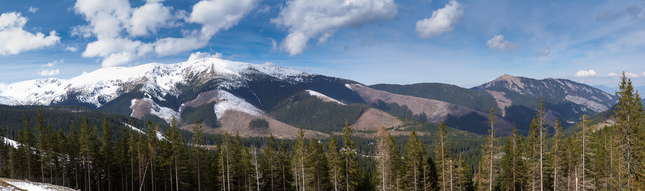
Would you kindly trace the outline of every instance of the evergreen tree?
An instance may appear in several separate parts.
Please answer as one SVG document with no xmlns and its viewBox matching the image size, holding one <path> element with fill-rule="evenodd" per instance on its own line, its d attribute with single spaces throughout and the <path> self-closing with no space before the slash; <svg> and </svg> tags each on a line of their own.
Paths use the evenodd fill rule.
<svg viewBox="0 0 645 191">
<path fill-rule="evenodd" d="M 562 151 L 563 143 L 562 129 L 561 122 L 556 119 L 555 124 L 554 130 L 554 134 L 552 140 L 551 153 L 552 157 L 553 173 L 553 190 L 560 190 L 564 189 L 563 174 L 563 159 L 564 155 Z M 583 120 L 584 120 L 586 116 L 583 116 Z"/>
<path fill-rule="evenodd" d="M 418 138 L 416 132 L 413 130 L 410 135 L 408 142 L 406 146 L 404 162 L 405 168 L 406 169 L 405 178 L 407 182 L 406 190 L 415 190 L 413 191 L 425 190 L 425 184 L 424 173 L 425 155 L 425 148 Z"/>
<path fill-rule="evenodd" d="M 201 191 L 201 171 L 200 173 L 203 154 L 202 147 L 204 144 L 203 131 L 198 119 L 195 119 L 194 125 L 192 131 L 193 129 L 193 136 L 192 143 L 195 147 L 194 153 L 196 162 L 197 177 L 198 187 L 198 191 Z"/>
<path fill-rule="evenodd" d="M 343 177 L 345 185 L 345 188 L 347 191 L 354 190 L 357 184 L 358 178 L 358 166 L 356 156 L 356 150 L 353 141 L 350 137 L 354 134 L 347 120 L 343 129 L 343 134 L 342 134 L 344 146 L 341 153 L 345 163 L 345 167 L 344 170 L 345 172 Z"/>
<path fill-rule="evenodd" d="M 450 169 L 451 165 L 449 161 L 451 161 L 450 155 L 450 151 L 448 149 L 449 145 L 448 140 L 448 135 L 446 129 L 445 122 L 441 121 L 439 126 L 439 130 L 437 134 L 437 138 L 434 145 L 435 151 L 435 157 L 437 160 L 437 169 L 439 177 L 439 188 L 443 191 L 450 190 L 451 185 L 450 184 Z"/>
<path fill-rule="evenodd" d="M 380 126 L 377 133 L 377 152 L 378 168 L 378 172 L 380 177 L 379 179 L 380 183 L 378 186 L 380 190 L 384 191 L 389 190 L 390 183 L 387 182 L 390 178 L 391 174 L 389 174 L 391 170 L 390 153 L 391 149 L 390 148 L 389 134 L 384 126 Z"/>
<path fill-rule="evenodd" d="M 486 141 L 482 147 L 483 148 L 482 155 L 482 159 L 480 162 L 481 169 L 478 182 L 478 190 L 487 190 L 492 191 L 496 186 L 498 170 L 495 160 L 495 156 L 498 152 L 499 149 L 496 147 L 497 138 L 495 138 L 494 130 L 495 118 L 494 111 L 494 107 L 491 107 L 490 115 L 489 120 L 489 126 L 490 128 L 488 132 Z"/>
<path fill-rule="evenodd" d="M 327 165 L 326 158 L 323 148 L 323 145 L 319 143 L 319 141 L 313 138 L 309 142 L 308 146 L 309 157 L 307 158 L 307 162 L 309 165 L 309 172 L 311 177 L 306 185 L 309 185 L 310 189 L 307 190 L 322 191 L 326 191 L 330 190 L 329 173 L 329 169 Z"/>
<path fill-rule="evenodd" d="M 621 90 L 615 94 L 619 99 L 614 115 L 616 120 L 618 136 L 617 140 L 619 144 L 617 149 L 621 151 L 618 163 L 620 170 L 617 178 L 619 187 L 622 190 L 632 190 L 642 188 L 645 175 L 642 164 L 641 166 L 643 145 L 638 138 L 643 125 L 643 106 L 639 95 L 632 85 L 631 79 L 628 79 L 623 72 L 619 88 Z"/>
<path fill-rule="evenodd" d="M 390 190 L 403 190 L 403 186 L 402 175 L 403 166 L 401 158 L 402 158 L 397 145 L 396 140 L 394 136 L 389 135 L 388 137 L 389 141 L 390 155 L 388 158 L 390 159 L 388 166 L 390 167 L 389 176 L 389 181 L 387 181 L 391 184 L 389 186 Z"/>
<path fill-rule="evenodd" d="M 523 141 L 522 136 L 518 134 L 517 130 L 513 128 L 512 134 L 507 138 L 502 150 L 505 154 L 502 158 L 502 175 L 502 190 L 512 190 L 514 191 L 519 190 L 523 190 L 523 182 L 525 178 L 526 170 L 525 164 L 523 159 L 524 157 Z"/>
<path fill-rule="evenodd" d="M 339 151 L 339 147 L 336 141 L 335 136 L 331 135 L 331 139 L 328 148 L 327 155 L 330 176 L 330 178 L 332 185 L 334 191 L 338 191 L 341 190 L 342 184 L 342 177 L 341 179 L 344 169 L 344 162 L 341 155 Z"/>
</svg>

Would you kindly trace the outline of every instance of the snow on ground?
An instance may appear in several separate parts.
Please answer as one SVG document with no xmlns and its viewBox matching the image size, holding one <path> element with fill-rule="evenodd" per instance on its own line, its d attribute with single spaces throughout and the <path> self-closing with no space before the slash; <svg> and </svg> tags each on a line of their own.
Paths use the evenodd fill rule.
<svg viewBox="0 0 645 191">
<path fill-rule="evenodd" d="M 10 185 L 18 188 L 23 190 L 34 191 L 54 191 L 69 190 L 73 190 L 73 189 L 61 186 L 48 184 L 44 183 L 28 181 L 26 180 L 6 179 L 2 178 L 0 181 L 4 182 Z M 13 190 L 13 188 L 0 188 L 3 190 Z"/>
<path fill-rule="evenodd" d="M 218 90 L 218 95 L 219 99 L 214 106 L 215 113 L 218 121 L 224 116 L 225 112 L 229 110 L 233 110 L 242 112 L 257 116 L 263 116 L 264 112 L 251 104 L 247 102 L 243 99 L 235 96 L 227 91 L 222 90 Z"/>
<path fill-rule="evenodd" d="M 143 101 L 147 102 L 151 104 L 151 107 L 150 114 L 157 116 L 163 119 L 168 123 L 170 124 L 173 117 L 176 119 L 180 119 L 180 114 L 172 109 L 170 108 L 160 106 L 153 101 L 152 99 L 148 98 L 144 98 L 142 99 L 135 99 L 131 100 L 131 104 L 130 108 L 133 109 L 133 108 L 139 101 Z M 131 117 L 134 113 L 134 110 L 132 115 L 131 113 Z"/>
<path fill-rule="evenodd" d="M 311 90 L 307 90 L 305 91 L 309 93 L 309 95 L 317 97 L 323 100 L 324 101 L 329 101 L 334 102 L 340 105 L 347 105 L 335 99 L 321 93 Z"/>
<path fill-rule="evenodd" d="M 17 141 L 4 137 L 2 137 L 5 144 L 8 144 L 17 149 L 20 144 L 20 143 L 17 142 Z"/>
<path fill-rule="evenodd" d="M 345 88 L 346 87 L 351 90 L 354 91 L 351 87 L 351 85 L 349 84 L 345 84 Z"/>
<path fill-rule="evenodd" d="M 140 129 L 129 124 L 123 122 L 122 124 L 123 124 L 127 127 L 128 127 L 137 132 L 142 134 L 147 135 L 145 132 Z M 158 131 L 156 131 L 157 137 L 159 140 L 163 140 L 166 139 L 164 135 L 162 135 L 164 134 Z"/>
<path fill-rule="evenodd" d="M 228 79 L 221 83 L 218 87 L 230 89 L 244 85 L 244 75 L 259 72 L 284 80 L 302 81 L 302 76 L 308 75 L 306 73 L 286 68 L 274 67 L 269 64 L 252 64 L 214 58 L 204 58 L 173 64 L 150 63 L 132 67 L 113 67 L 103 68 L 69 79 L 58 79 L 54 78 L 23 81 L 11 84 L 0 84 L 0 103 L 12 105 L 48 105 L 62 101 L 70 95 L 76 95 L 76 99 L 84 103 L 88 103 L 98 107 L 102 106 L 101 102 L 108 102 L 118 97 L 122 92 L 139 84 L 143 85 L 141 90 L 150 94 L 161 101 L 168 94 L 175 96 L 179 93 L 175 86 L 180 83 L 187 83 L 187 78 L 197 76 L 214 77 Z M 216 76 L 202 75 L 212 71 Z"/>
</svg>

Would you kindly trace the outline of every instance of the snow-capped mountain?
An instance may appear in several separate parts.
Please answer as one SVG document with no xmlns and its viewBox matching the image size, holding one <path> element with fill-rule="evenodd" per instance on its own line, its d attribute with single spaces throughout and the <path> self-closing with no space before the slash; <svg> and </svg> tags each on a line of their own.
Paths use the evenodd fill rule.
<svg viewBox="0 0 645 191">
<path fill-rule="evenodd" d="M 174 64 L 151 63 L 132 67 L 118 67 L 104 68 L 69 79 L 50 78 L 25 81 L 7 85 L 0 85 L 0 104 L 9 105 L 76 105 L 104 110 L 128 115 L 142 119 L 149 114 L 170 122 L 171 118 L 181 119 L 187 107 L 197 108 L 214 102 L 210 109 L 218 122 L 227 111 L 239 111 L 255 116 L 263 116 L 284 97 L 306 90 L 317 93 L 316 96 L 324 96 L 341 104 L 339 100 L 360 101 L 360 97 L 344 86 L 348 80 L 310 74 L 286 68 L 274 67 L 269 64 L 254 64 L 225 60 L 217 58 L 202 58 Z"/>
<path fill-rule="evenodd" d="M 207 58 L 174 64 L 165 64 L 153 63 L 132 67 L 119 67 L 103 68 L 90 73 L 85 73 L 80 76 L 69 79 L 59 79 L 53 78 L 24 81 L 0 87 L 0 103 L 8 105 L 50 105 L 59 103 L 67 99 L 76 99 L 82 103 L 87 103 L 99 107 L 106 103 L 111 101 L 123 93 L 131 91 L 138 85 L 142 85 L 141 89 L 150 97 L 162 100 L 167 96 L 177 96 L 182 93 L 178 90 L 177 85 L 195 82 L 199 85 L 214 79 L 226 79 L 222 82 L 217 84 L 218 88 L 232 89 L 244 86 L 246 81 L 253 80 L 248 77 L 253 74 L 263 74 L 289 82 L 297 82 L 302 81 L 302 77 L 308 74 L 290 69 L 230 61 L 216 58 Z"/>
</svg>

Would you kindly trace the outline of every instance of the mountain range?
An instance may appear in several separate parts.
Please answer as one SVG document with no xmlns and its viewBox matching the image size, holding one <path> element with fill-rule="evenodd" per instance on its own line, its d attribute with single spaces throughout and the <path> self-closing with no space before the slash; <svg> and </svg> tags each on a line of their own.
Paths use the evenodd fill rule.
<svg viewBox="0 0 645 191">
<path fill-rule="evenodd" d="M 73 105 L 115 113 L 160 123 L 170 123 L 171 118 L 177 118 L 184 129 L 189 129 L 196 119 L 207 127 L 207 133 L 239 132 L 241 136 L 252 137 L 273 135 L 286 138 L 292 137 L 299 127 L 306 129 L 308 136 L 324 138 L 330 133 L 339 132 L 347 121 L 358 131 L 371 134 L 382 124 L 396 131 L 406 131 L 409 127 L 409 121 L 436 123 L 443 121 L 450 127 L 480 134 L 487 133 L 489 112 L 494 109 L 496 117 L 496 129 L 501 135 L 510 133 L 514 126 L 524 134 L 541 101 L 545 104 L 551 122 L 558 118 L 567 126 L 574 123 L 583 115 L 592 115 L 608 110 L 618 101 L 616 97 L 596 88 L 569 80 L 548 78 L 541 80 L 504 75 L 492 81 L 470 89 L 447 84 L 425 83 L 406 85 L 387 84 L 365 85 L 352 80 L 307 73 L 285 68 L 230 61 L 217 58 L 204 58 L 173 64 L 153 63 L 131 67 L 120 67 L 104 68 L 69 79 L 58 79 L 54 78 L 31 80 L 0 86 L 0 104 L 14 106 L 32 105 L 51 106 Z M 267 120 L 267 128 L 251 128 L 249 122 L 258 119 Z"/>
</svg>

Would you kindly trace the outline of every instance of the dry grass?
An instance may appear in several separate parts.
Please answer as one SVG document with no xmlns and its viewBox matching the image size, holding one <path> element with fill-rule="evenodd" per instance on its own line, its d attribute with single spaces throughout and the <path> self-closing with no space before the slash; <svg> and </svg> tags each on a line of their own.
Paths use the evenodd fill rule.
<svg viewBox="0 0 645 191">
<path fill-rule="evenodd" d="M 269 137 L 272 133 L 274 137 L 282 139 L 295 139 L 299 129 L 266 116 L 256 116 L 237 111 L 227 111 L 220 121 L 220 127 L 216 128 L 209 128 L 204 131 L 205 133 L 216 134 L 223 134 L 227 132 L 234 135 L 237 130 L 241 137 Z M 269 124 L 269 128 L 263 130 L 251 129 L 248 125 L 250 121 L 258 118 L 264 118 Z M 323 133 L 310 130 L 305 130 L 305 136 L 309 138 L 313 137 L 319 139 L 327 138 L 330 135 Z M 188 130 L 192 130 L 193 125 L 188 125 L 181 128 Z"/>
</svg>

